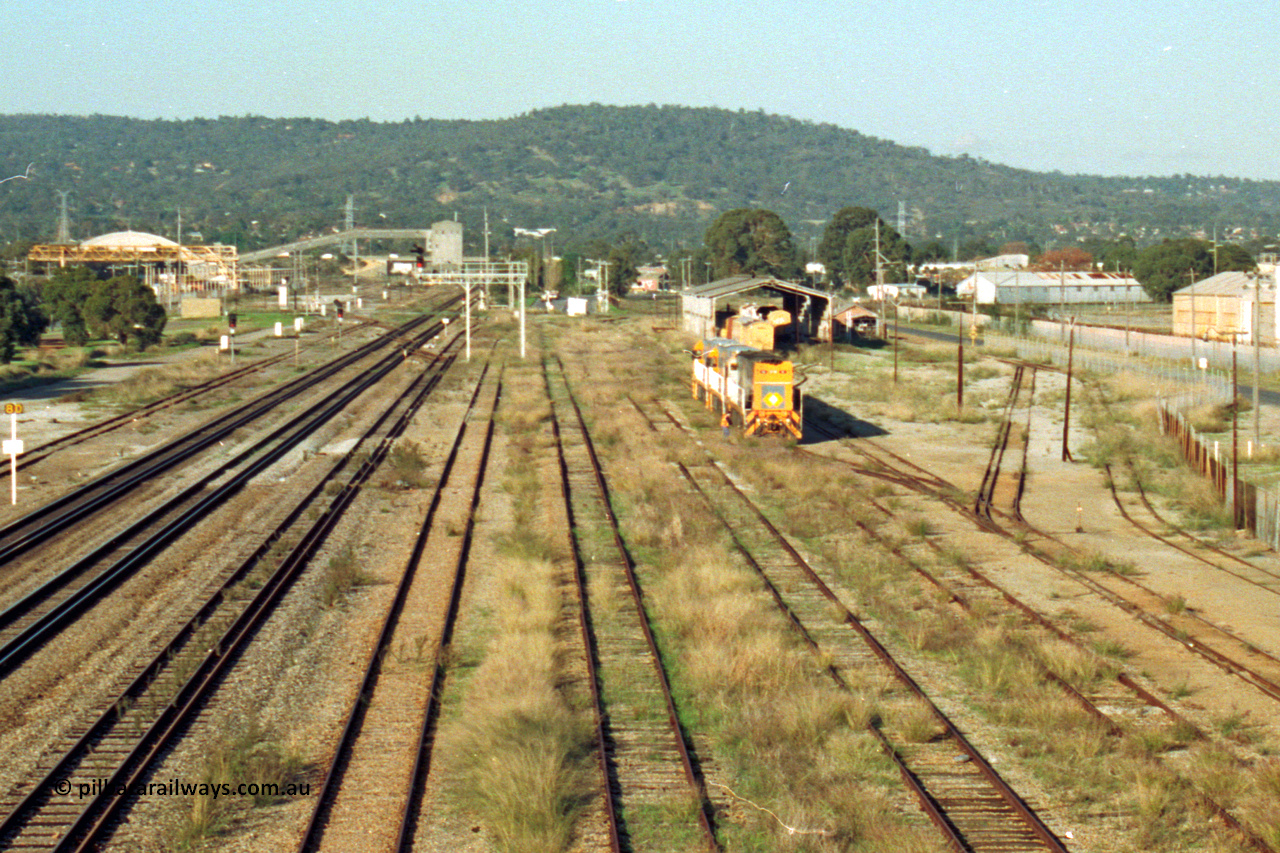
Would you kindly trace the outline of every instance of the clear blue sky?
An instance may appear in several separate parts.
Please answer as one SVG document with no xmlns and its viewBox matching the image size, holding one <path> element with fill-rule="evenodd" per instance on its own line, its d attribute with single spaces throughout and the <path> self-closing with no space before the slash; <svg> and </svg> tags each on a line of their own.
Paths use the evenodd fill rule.
<svg viewBox="0 0 1280 853">
<path fill-rule="evenodd" d="M 207 0 L 198 4 L 152 0 L 7 0 L 0 9 L 0 113 L 106 114 L 150 118 L 244 115 L 330 118 L 499 118 L 563 103 L 668 104 L 755 109 L 850 128 L 894 142 L 1039 170 L 1119 175 L 1205 174 L 1280 180 L 1280 152 L 1273 96 L 1280 71 L 1274 8 L 1265 3 L 1093 0 L 928 2 L 624 0 L 369 2 Z"/>
</svg>

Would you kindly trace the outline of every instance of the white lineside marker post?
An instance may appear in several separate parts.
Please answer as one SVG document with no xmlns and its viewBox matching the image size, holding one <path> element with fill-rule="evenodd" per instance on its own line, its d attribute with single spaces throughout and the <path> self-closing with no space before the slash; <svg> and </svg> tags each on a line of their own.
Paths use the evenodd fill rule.
<svg viewBox="0 0 1280 853">
<path fill-rule="evenodd" d="M 16 505 L 17 491 L 17 456 L 23 452 L 23 442 L 17 438 L 17 416 L 23 413 L 23 405 L 19 403 L 5 403 L 5 412 L 11 416 L 11 439 L 3 441 L 0 447 L 0 451 L 10 456 L 11 464 L 11 504 Z"/>
</svg>

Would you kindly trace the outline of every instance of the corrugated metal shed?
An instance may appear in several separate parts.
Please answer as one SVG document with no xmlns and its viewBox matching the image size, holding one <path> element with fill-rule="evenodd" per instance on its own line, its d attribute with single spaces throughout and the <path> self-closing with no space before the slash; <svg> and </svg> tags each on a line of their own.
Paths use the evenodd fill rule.
<svg viewBox="0 0 1280 853">
<path fill-rule="evenodd" d="M 962 298 L 972 297 L 976 286 L 978 304 L 1014 304 L 1037 305 L 1088 303 L 1141 303 L 1152 301 L 1135 278 L 1118 273 L 1097 271 L 978 271 L 957 284 L 957 295 Z"/>
<path fill-rule="evenodd" d="M 784 308 L 789 311 L 803 336 L 824 338 L 829 332 L 830 303 L 831 295 L 823 291 L 801 284 L 771 277 L 755 277 L 748 275 L 734 275 L 681 291 L 684 330 L 703 339 L 717 335 L 716 313 L 717 303 L 730 297 L 758 290 L 770 291 L 783 296 Z"/>
<path fill-rule="evenodd" d="M 1173 292 L 1174 296 L 1189 295 L 1193 292 L 1198 295 L 1218 294 L 1236 296 L 1247 295 L 1249 299 L 1253 300 L 1253 281 L 1244 272 L 1234 271 L 1225 271 Z M 1274 302 L 1276 297 L 1270 277 L 1264 277 L 1262 281 L 1263 286 L 1258 298 L 1262 302 Z"/>
<path fill-rule="evenodd" d="M 1264 276 L 1256 281 L 1241 271 L 1225 271 L 1173 292 L 1173 333 L 1177 335 L 1228 341 L 1238 339 L 1240 343 L 1251 344 L 1256 330 L 1260 343 L 1271 344 L 1276 341 L 1276 293 L 1273 276 Z M 1259 280 L 1262 287 L 1254 291 Z"/>
</svg>

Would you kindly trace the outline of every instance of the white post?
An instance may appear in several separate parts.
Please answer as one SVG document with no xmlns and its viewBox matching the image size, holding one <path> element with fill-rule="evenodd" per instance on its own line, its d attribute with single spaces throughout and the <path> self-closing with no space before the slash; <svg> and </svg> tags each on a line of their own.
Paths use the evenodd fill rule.
<svg viewBox="0 0 1280 853">
<path fill-rule="evenodd" d="M 11 443 L 10 448 L 11 470 L 11 504 L 16 506 L 17 490 L 17 458 L 18 452 L 17 448 L 18 444 L 17 433 L 17 416 L 16 411 L 11 414 Z"/>
<path fill-rule="evenodd" d="M 17 496 L 17 456 L 23 452 L 23 444 L 17 437 L 17 415 L 23 413 L 23 406 L 19 403 L 6 403 L 4 408 L 11 416 L 11 439 L 2 442 L 3 446 L 0 450 L 10 456 L 11 466 L 11 503 L 16 506 Z"/>
<path fill-rule="evenodd" d="M 471 312 L 470 281 L 468 280 L 464 283 L 465 297 L 465 341 L 466 361 L 470 363 L 471 357 Z"/>
</svg>

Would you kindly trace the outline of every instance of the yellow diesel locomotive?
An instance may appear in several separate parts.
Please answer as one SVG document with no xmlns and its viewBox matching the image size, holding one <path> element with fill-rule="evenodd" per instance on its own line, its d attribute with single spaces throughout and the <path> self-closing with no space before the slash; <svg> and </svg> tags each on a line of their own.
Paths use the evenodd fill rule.
<svg viewBox="0 0 1280 853">
<path fill-rule="evenodd" d="M 692 391 L 695 398 L 705 401 L 707 408 L 729 415 L 730 420 L 741 425 L 746 435 L 790 435 L 798 439 L 802 437 L 803 400 L 795 376 L 793 363 L 783 356 L 724 338 L 712 338 L 701 341 L 694 346 L 692 364 Z"/>
</svg>

